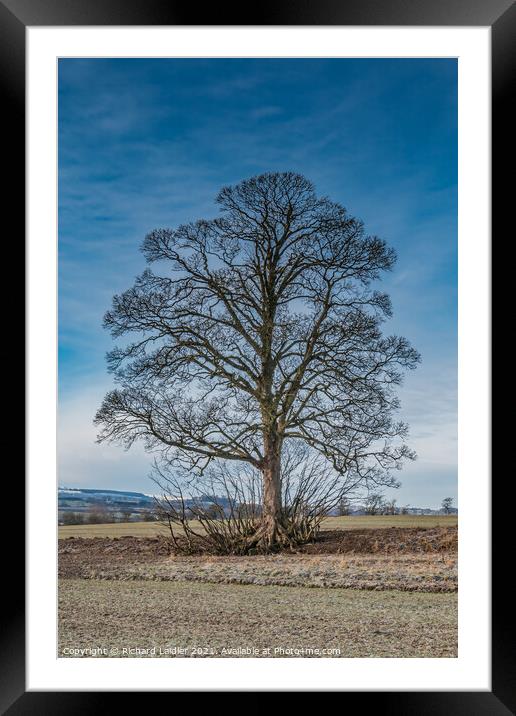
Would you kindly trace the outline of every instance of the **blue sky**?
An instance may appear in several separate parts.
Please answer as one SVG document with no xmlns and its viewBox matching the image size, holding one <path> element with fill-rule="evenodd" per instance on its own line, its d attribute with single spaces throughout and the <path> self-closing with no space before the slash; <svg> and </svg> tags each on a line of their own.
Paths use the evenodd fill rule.
<svg viewBox="0 0 516 716">
<path fill-rule="evenodd" d="M 422 355 L 422 363 L 406 380 L 400 392 L 403 418 L 411 424 L 409 443 L 420 455 L 399 474 L 404 486 L 392 494 L 402 504 L 437 506 L 447 494 L 456 498 L 457 458 L 456 412 L 457 383 L 457 64 L 452 59 L 65 59 L 59 61 L 59 374 L 60 398 L 59 481 L 62 485 L 151 490 L 148 477 L 150 457 L 137 447 L 126 453 L 121 448 L 96 444 L 92 417 L 111 381 L 105 366 L 105 354 L 113 342 L 100 325 L 114 293 L 127 289 L 145 266 L 139 247 L 146 233 L 154 228 L 217 215 L 213 199 L 222 186 L 265 171 L 297 171 L 314 182 L 319 193 L 339 202 L 364 221 L 368 232 L 383 237 L 398 250 L 398 263 L 381 287 L 392 296 L 395 314 L 387 329 L 407 336 Z"/>
</svg>

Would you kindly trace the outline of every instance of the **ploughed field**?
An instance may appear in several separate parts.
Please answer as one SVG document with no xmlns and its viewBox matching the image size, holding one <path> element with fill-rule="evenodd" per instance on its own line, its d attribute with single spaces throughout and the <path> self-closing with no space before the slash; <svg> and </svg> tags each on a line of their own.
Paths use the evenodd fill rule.
<svg viewBox="0 0 516 716">
<path fill-rule="evenodd" d="M 453 657 L 457 655 L 457 533 L 456 517 L 397 517 L 330 518 L 318 540 L 292 553 L 242 557 L 214 556 L 178 556 L 170 553 L 167 541 L 152 523 L 134 524 L 133 535 L 104 536 L 74 536 L 59 539 L 59 656 L 153 656 L 208 657 L 238 656 L 293 657 Z M 121 525 L 96 525 L 90 527 L 118 529 Z M 141 537 L 138 527 L 155 528 Z M 90 653 L 91 648 L 104 647 L 105 651 Z"/>
</svg>

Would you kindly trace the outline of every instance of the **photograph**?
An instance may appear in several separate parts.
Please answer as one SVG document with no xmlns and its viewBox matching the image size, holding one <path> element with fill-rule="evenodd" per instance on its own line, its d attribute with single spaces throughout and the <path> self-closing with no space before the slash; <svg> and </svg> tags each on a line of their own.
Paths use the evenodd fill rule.
<svg viewBox="0 0 516 716">
<path fill-rule="evenodd" d="M 341 658 L 457 659 L 458 655 L 458 62 L 457 57 L 67 57 L 57 59 L 57 290 L 58 360 L 57 475 L 55 486 L 58 569 L 58 658 Z"/>
</svg>

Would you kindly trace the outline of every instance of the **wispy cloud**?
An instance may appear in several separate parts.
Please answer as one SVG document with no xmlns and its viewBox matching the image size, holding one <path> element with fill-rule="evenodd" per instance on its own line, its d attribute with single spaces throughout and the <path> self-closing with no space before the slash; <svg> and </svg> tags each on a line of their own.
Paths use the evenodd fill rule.
<svg viewBox="0 0 516 716">
<path fill-rule="evenodd" d="M 405 485 L 429 486 L 437 469 L 451 492 L 455 486 L 456 376 L 456 62 L 451 60 L 61 60 L 59 74 L 59 308 L 61 396 L 66 413 L 62 479 L 101 477 L 106 483 L 121 485 L 141 459 L 92 444 L 90 418 L 94 410 L 92 394 L 100 402 L 100 385 L 108 385 L 103 354 L 112 344 L 100 325 L 113 294 L 128 288 L 145 266 L 138 247 L 150 229 L 216 215 L 213 199 L 220 187 L 262 171 L 296 170 L 315 181 L 318 191 L 336 200 L 365 221 L 368 230 L 387 239 L 398 250 L 398 266 L 383 282 L 393 299 L 395 315 L 387 329 L 408 336 L 423 355 L 423 364 L 408 379 L 402 392 L 403 414 L 411 423 L 411 439 L 421 458 L 401 474 Z"/>
<path fill-rule="evenodd" d="M 71 487 L 108 487 L 112 489 L 133 489 L 146 492 L 152 492 L 152 484 L 148 478 L 151 468 L 152 458 L 137 444 L 129 452 L 118 446 L 96 443 L 96 429 L 93 423 L 93 418 L 108 386 L 105 380 L 96 384 L 93 380 L 87 388 L 83 386 L 77 390 L 72 398 L 64 398 L 60 401 L 58 427 L 59 432 L 58 449 L 58 480 L 60 485 Z"/>
</svg>

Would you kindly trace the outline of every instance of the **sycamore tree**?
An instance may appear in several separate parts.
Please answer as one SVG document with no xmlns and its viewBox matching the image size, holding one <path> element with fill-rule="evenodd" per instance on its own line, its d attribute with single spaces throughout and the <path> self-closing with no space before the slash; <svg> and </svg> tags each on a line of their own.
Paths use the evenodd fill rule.
<svg viewBox="0 0 516 716">
<path fill-rule="evenodd" d="M 403 336 L 382 334 L 383 323 L 392 315 L 389 297 L 371 285 L 394 266 L 395 253 L 381 238 L 367 235 L 361 222 L 332 200 L 317 196 L 311 181 L 296 173 L 266 173 L 221 190 L 216 200 L 221 212 L 216 218 L 185 224 L 175 229 L 156 229 L 146 236 L 142 249 L 148 263 L 156 268 L 144 270 L 129 290 L 115 297 L 104 322 L 115 338 L 125 338 L 107 357 L 118 387 L 107 394 L 95 418 L 101 441 L 116 441 L 128 447 L 140 439 L 149 451 L 158 451 L 171 463 L 200 474 L 214 461 L 245 465 L 259 473 L 262 484 L 262 507 L 250 545 L 272 548 L 290 540 L 282 506 L 282 455 L 290 441 L 300 441 L 329 465 L 331 475 L 377 487 L 392 483 L 391 471 L 415 456 L 404 442 L 407 426 L 393 417 L 399 407 L 396 391 L 405 369 L 414 368 L 420 357 Z"/>
</svg>

